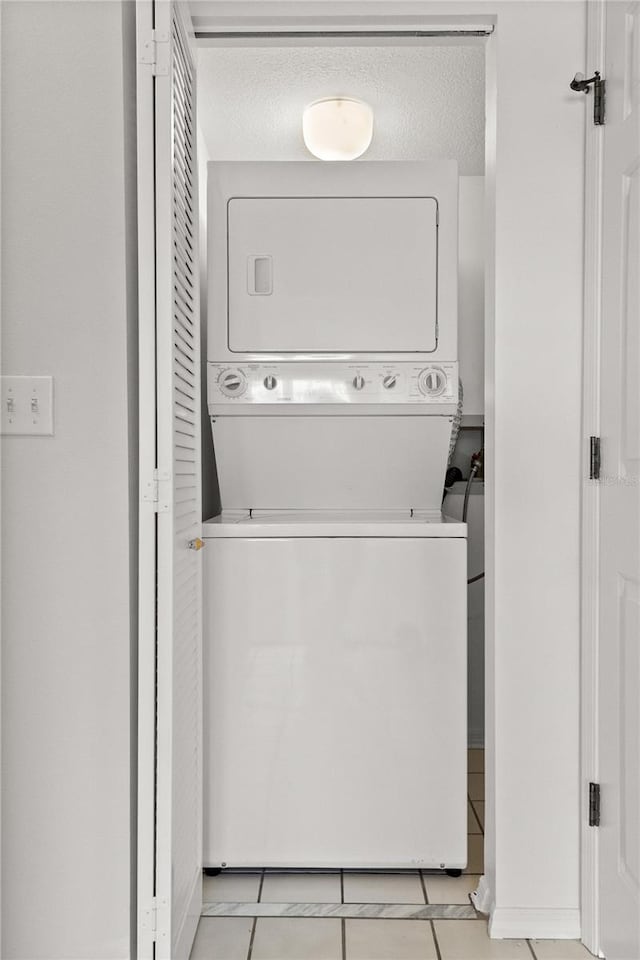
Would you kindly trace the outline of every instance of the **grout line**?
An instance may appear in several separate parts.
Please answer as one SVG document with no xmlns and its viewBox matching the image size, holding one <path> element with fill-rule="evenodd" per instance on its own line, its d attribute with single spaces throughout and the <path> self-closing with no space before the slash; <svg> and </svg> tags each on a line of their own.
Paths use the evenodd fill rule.
<svg viewBox="0 0 640 960">
<path fill-rule="evenodd" d="M 484 829 L 479 817 L 475 809 L 474 801 L 473 801 L 468 793 L 468 801 L 470 805 L 475 819 L 481 831 L 481 835 L 484 836 Z"/>
<path fill-rule="evenodd" d="M 429 901 L 427 893 L 425 879 L 422 871 L 419 871 L 419 875 L 423 894 L 425 902 L 425 904 L 429 905 Z"/>
<path fill-rule="evenodd" d="M 264 881 L 265 877 L 265 872 L 266 871 L 262 870 L 260 877 L 258 892 L 257 902 L 260 903 L 263 890 Z"/>
<path fill-rule="evenodd" d="M 527 939 L 526 942 L 529 947 L 530 950 L 533 958 L 533 960 L 537 960 L 536 954 L 535 954 L 533 946 L 530 939 Z"/>
<path fill-rule="evenodd" d="M 437 960 L 442 960 L 442 956 L 435 928 L 433 921 L 430 921 L 431 928 L 435 946 Z"/>
<path fill-rule="evenodd" d="M 257 917 L 253 919 L 253 921 L 249 945 L 248 947 L 247 960 L 251 960 L 255 935 L 256 931 L 257 921 Z"/>
<path fill-rule="evenodd" d="M 344 870 L 340 869 L 340 884 L 341 898 L 341 902 L 343 905 L 345 901 L 344 898 Z"/>
</svg>

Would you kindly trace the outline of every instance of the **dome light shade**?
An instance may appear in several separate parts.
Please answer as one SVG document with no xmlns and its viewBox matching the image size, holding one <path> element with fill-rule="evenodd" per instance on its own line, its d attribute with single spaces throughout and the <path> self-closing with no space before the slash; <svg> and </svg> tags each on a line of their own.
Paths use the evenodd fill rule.
<svg viewBox="0 0 640 960">
<path fill-rule="evenodd" d="M 373 112 L 371 107 L 361 100 L 344 97 L 319 99 L 306 107 L 303 114 L 303 136 L 306 147 L 313 155 L 322 160 L 331 161 L 352 160 L 362 155 L 369 148 L 373 134 Z"/>
</svg>

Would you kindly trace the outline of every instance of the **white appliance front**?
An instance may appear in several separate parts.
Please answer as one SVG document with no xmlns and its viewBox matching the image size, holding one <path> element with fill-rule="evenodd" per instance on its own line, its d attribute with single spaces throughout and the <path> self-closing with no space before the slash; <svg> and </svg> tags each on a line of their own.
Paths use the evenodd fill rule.
<svg viewBox="0 0 640 960">
<path fill-rule="evenodd" d="M 291 197 L 287 198 L 234 198 L 228 203 L 229 349 L 239 353 L 398 352 L 433 352 L 436 347 L 437 299 L 437 201 L 433 198 L 380 197 L 336 198 Z"/>
<path fill-rule="evenodd" d="M 363 163 L 296 161 L 216 161 L 208 164 L 208 360 L 217 363 L 241 363 L 254 360 L 335 357 L 405 359 L 412 355 L 426 362 L 455 362 L 457 358 L 457 279 L 458 175 L 455 161 L 368 161 Z"/>
<path fill-rule="evenodd" d="M 337 510 L 440 510 L 452 427 L 458 399 L 457 364 L 388 363 L 381 361 L 361 364 L 335 361 L 246 363 L 239 365 L 208 363 L 208 403 L 211 416 L 222 510 Z"/>
<path fill-rule="evenodd" d="M 410 504 L 416 509 L 438 509 L 441 504 L 445 469 L 451 433 L 451 417 L 259 417 L 220 417 L 213 425 L 220 493 L 225 509 L 303 510 L 308 509 L 400 509 Z"/>
<path fill-rule="evenodd" d="M 393 536 L 393 525 L 384 528 L 386 536 L 368 536 L 365 523 L 360 536 L 305 536 L 299 525 L 296 536 L 280 536 L 277 522 L 268 536 L 252 536 L 251 523 L 245 524 L 242 537 L 226 536 L 224 523 L 205 524 L 205 682 L 207 686 L 204 866 L 459 868 L 466 866 L 466 550 L 463 524 L 451 525 L 452 536 L 430 537 L 427 522 L 416 536 Z"/>
</svg>

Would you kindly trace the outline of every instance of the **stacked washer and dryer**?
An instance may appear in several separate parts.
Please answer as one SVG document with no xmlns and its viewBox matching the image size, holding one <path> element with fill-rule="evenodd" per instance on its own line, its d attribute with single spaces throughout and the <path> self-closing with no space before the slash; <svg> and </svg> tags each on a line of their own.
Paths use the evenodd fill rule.
<svg viewBox="0 0 640 960">
<path fill-rule="evenodd" d="M 463 868 L 466 864 L 466 526 L 441 514 L 444 479 L 458 398 L 457 333 L 457 172 L 455 162 L 311 162 L 211 163 L 208 170 L 209 304 L 208 329 L 208 407 L 212 425 L 222 513 L 205 524 L 205 867 L 378 868 Z"/>
</svg>

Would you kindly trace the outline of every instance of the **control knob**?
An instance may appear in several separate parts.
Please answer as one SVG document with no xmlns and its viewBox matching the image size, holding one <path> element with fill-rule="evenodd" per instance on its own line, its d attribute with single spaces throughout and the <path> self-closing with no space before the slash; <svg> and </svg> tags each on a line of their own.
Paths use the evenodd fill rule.
<svg viewBox="0 0 640 960">
<path fill-rule="evenodd" d="M 245 375 L 240 371 L 228 371 L 223 374 L 219 381 L 219 385 L 222 393 L 229 397 L 240 396 L 246 389 L 247 383 Z"/>
<path fill-rule="evenodd" d="M 356 390 L 362 390 L 365 385 L 365 378 L 359 374 L 354 377 L 352 382 L 353 386 Z"/>
<path fill-rule="evenodd" d="M 444 370 L 438 367 L 428 367 L 420 373 L 418 381 L 421 392 L 428 397 L 437 397 L 443 394 L 447 385 L 447 376 Z"/>
<path fill-rule="evenodd" d="M 383 387 L 386 389 L 391 389 L 395 388 L 397 381 L 397 375 L 388 375 L 383 378 Z"/>
<path fill-rule="evenodd" d="M 264 379 L 263 384 L 264 382 L 264 387 L 268 390 L 273 390 L 277 385 L 277 380 L 275 376 L 271 375 L 267 375 Z"/>
</svg>

